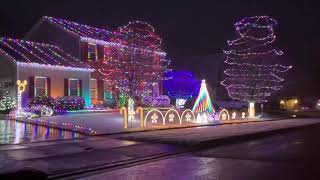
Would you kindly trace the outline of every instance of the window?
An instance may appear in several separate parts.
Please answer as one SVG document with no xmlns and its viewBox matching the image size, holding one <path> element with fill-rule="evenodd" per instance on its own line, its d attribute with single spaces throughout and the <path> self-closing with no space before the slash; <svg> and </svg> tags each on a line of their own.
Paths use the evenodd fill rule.
<svg viewBox="0 0 320 180">
<path fill-rule="evenodd" d="M 98 98 L 97 85 L 97 80 L 95 79 L 91 79 L 90 82 L 91 97 L 91 99 L 97 99 Z"/>
<path fill-rule="evenodd" d="M 80 96 L 80 80 L 78 79 L 69 79 L 69 96 Z"/>
<path fill-rule="evenodd" d="M 157 97 L 158 96 L 160 95 L 159 88 L 159 84 L 157 83 L 153 83 L 152 86 L 152 92 L 153 96 Z"/>
<path fill-rule="evenodd" d="M 105 46 L 104 49 L 104 60 L 107 61 L 112 60 L 112 48 L 108 46 Z"/>
<path fill-rule="evenodd" d="M 104 80 L 103 83 L 103 87 L 104 93 L 106 91 L 110 91 L 111 89 L 110 85 L 108 85 L 108 81 Z"/>
<path fill-rule="evenodd" d="M 103 83 L 103 98 L 106 99 L 111 95 L 112 91 L 112 89 L 110 85 L 109 85 L 107 80 L 104 80 Z"/>
<path fill-rule="evenodd" d="M 88 60 L 92 60 L 96 61 L 97 59 L 97 46 L 95 44 L 89 43 L 88 44 Z"/>
<path fill-rule="evenodd" d="M 36 76 L 34 80 L 35 81 L 34 84 L 34 95 L 37 96 L 44 96 L 48 95 L 48 89 L 47 78 L 45 77 Z"/>
<path fill-rule="evenodd" d="M 103 82 L 103 88 L 104 92 L 103 93 L 103 97 L 104 99 L 109 101 L 113 101 L 113 97 L 112 86 L 111 87 L 109 83 L 108 85 L 109 82 L 105 80 Z"/>
<path fill-rule="evenodd" d="M 4 82 L 4 88 L 6 88 L 14 86 L 13 82 Z"/>
</svg>

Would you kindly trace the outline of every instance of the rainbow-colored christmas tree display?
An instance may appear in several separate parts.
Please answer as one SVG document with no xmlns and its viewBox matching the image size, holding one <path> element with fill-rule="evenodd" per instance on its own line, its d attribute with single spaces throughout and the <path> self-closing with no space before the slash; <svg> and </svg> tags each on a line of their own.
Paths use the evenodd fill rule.
<svg viewBox="0 0 320 180">
<path fill-rule="evenodd" d="M 213 114 L 215 111 L 212 105 L 210 97 L 207 89 L 205 80 L 202 80 L 202 81 L 199 93 L 195 103 L 192 110 L 195 113 L 204 113 Z"/>
</svg>

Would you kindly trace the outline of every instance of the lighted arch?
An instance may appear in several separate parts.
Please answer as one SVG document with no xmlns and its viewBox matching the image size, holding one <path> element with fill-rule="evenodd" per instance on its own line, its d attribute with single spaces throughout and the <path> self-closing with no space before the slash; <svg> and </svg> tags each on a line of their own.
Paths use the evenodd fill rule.
<svg viewBox="0 0 320 180">
<path fill-rule="evenodd" d="M 178 117 L 179 123 L 182 124 L 182 120 L 177 110 L 173 109 L 169 109 L 166 113 L 164 117 L 164 120 L 166 120 L 167 116 L 169 113 L 170 112 L 172 111 L 175 112 L 175 113 Z M 170 117 L 169 116 L 169 118 L 170 118 Z"/>
<path fill-rule="evenodd" d="M 224 112 L 225 114 L 226 112 L 227 118 L 226 120 L 230 120 L 230 116 L 228 110 L 226 109 L 222 109 L 219 114 L 218 119 L 219 120 L 220 120 Z"/>
<path fill-rule="evenodd" d="M 185 109 L 181 115 L 181 121 L 182 123 L 182 119 L 187 112 L 188 112 L 192 115 L 193 119 L 193 121 L 189 120 L 191 121 L 187 121 L 187 120 L 186 118 L 186 122 L 195 122 L 196 120 L 195 116 L 192 110 L 188 109 L 186 109 L 186 111 Z"/>
<path fill-rule="evenodd" d="M 156 112 L 160 114 L 162 118 L 163 125 L 165 125 L 165 120 L 163 114 L 161 113 L 162 112 L 157 109 L 151 109 L 146 115 L 144 121 L 144 127 L 146 127 L 146 122 L 150 113 L 152 112 Z"/>
</svg>

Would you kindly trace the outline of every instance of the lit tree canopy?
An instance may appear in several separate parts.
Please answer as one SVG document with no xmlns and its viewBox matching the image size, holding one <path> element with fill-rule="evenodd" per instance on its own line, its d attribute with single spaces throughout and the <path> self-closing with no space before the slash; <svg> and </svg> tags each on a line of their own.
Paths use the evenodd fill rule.
<svg viewBox="0 0 320 180">
<path fill-rule="evenodd" d="M 119 88 L 123 92 L 131 96 L 136 95 L 140 96 L 144 93 L 151 89 L 152 83 L 163 80 L 163 74 L 168 71 L 167 67 L 171 61 L 165 60 L 166 53 L 160 49 L 161 39 L 155 32 L 154 28 L 150 25 L 144 22 L 138 21 L 133 21 L 124 26 L 119 28 L 114 33 L 114 37 L 110 38 L 110 45 L 105 48 L 105 56 L 107 56 L 106 60 L 97 67 L 100 74 L 104 76 L 105 79 Z"/>
<path fill-rule="evenodd" d="M 167 91 L 169 96 L 179 99 L 188 99 L 197 94 L 198 93 L 197 91 L 199 88 L 199 82 L 198 80 L 194 78 L 192 74 L 188 72 L 170 72 L 166 74 L 166 78 L 167 76 L 169 80 L 165 81 L 164 86 Z"/>
<path fill-rule="evenodd" d="M 245 18 L 234 25 L 237 33 L 240 37 L 234 40 L 228 42 L 229 50 L 224 51 L 226 58 L 225 62 L 228 68 L 225 71 L 226 79 L 220 83 L 227 89 L 227 90 L 230 97 L 237 100 L 249 102 L 266 102 L 268 97 L 273 93 L 281 88 L 281 84 L 284 80 L 282 75 L 292 67 L 278 64 L 275 61 L 277 56 L 281 56 L 283 52 L 279 50 L 272 48 L 273 44 L 276 39 L 274 32 L 274 27 L 278 24 L 275 20 L 267 16 L 257 16 L 252 17 Z"/>
</svg>

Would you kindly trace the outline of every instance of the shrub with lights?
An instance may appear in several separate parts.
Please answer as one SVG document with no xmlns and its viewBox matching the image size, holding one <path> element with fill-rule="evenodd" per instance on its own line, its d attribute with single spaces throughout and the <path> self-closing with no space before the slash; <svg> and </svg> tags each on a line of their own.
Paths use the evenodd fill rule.
<svg viewBox="0 0 320 180">
<path fill-rule="evenodd" d="M 147 96 L 143 97 L 142 102 L 142 103 L 144 106 L 153 107 L 169 107 L 170 105 L 170 99 L 169 97 L 165 95 L 163 95 L 155 97 L 151 96 Z"/>
<path fill-rule="evenodd" d="M 5 92 L 5 93 L 1 100 L 0 101 L 0 111 L 5 111 L 5 112 L 10 110 L 14 108 L 15 106 L 15 102 L 13 98 L 11 96 L 10 98 L 9 92 Z"/>
<path fill-rule="evenodd" d="M 29 101 L 28 106 L 29 104 L 29 107 L 37 106 L 41 105 L 53 108 L 55 105 L 55 101 L 53 97 L 49 96 L 37 96 L 35 97 Z"/>
<path fill-rule="evenodd" d="M 128 98 L 127 95 L 126 95 L 122 93 L 119 95 L 119 107 L 123 107 L 126 106 Z"/>
<path fill-rule="evenodd" d="M 84 109 L 85 103 L 84 99 L 82 97 L 78 96 L 63 96 L 65 97 L 60 97 L 56 98 L 56 101 L 55 110 L 60 111 L 67 111 L 65 110 L 71 111 L 76 110 L 80 110 Z"/>
</svg>

